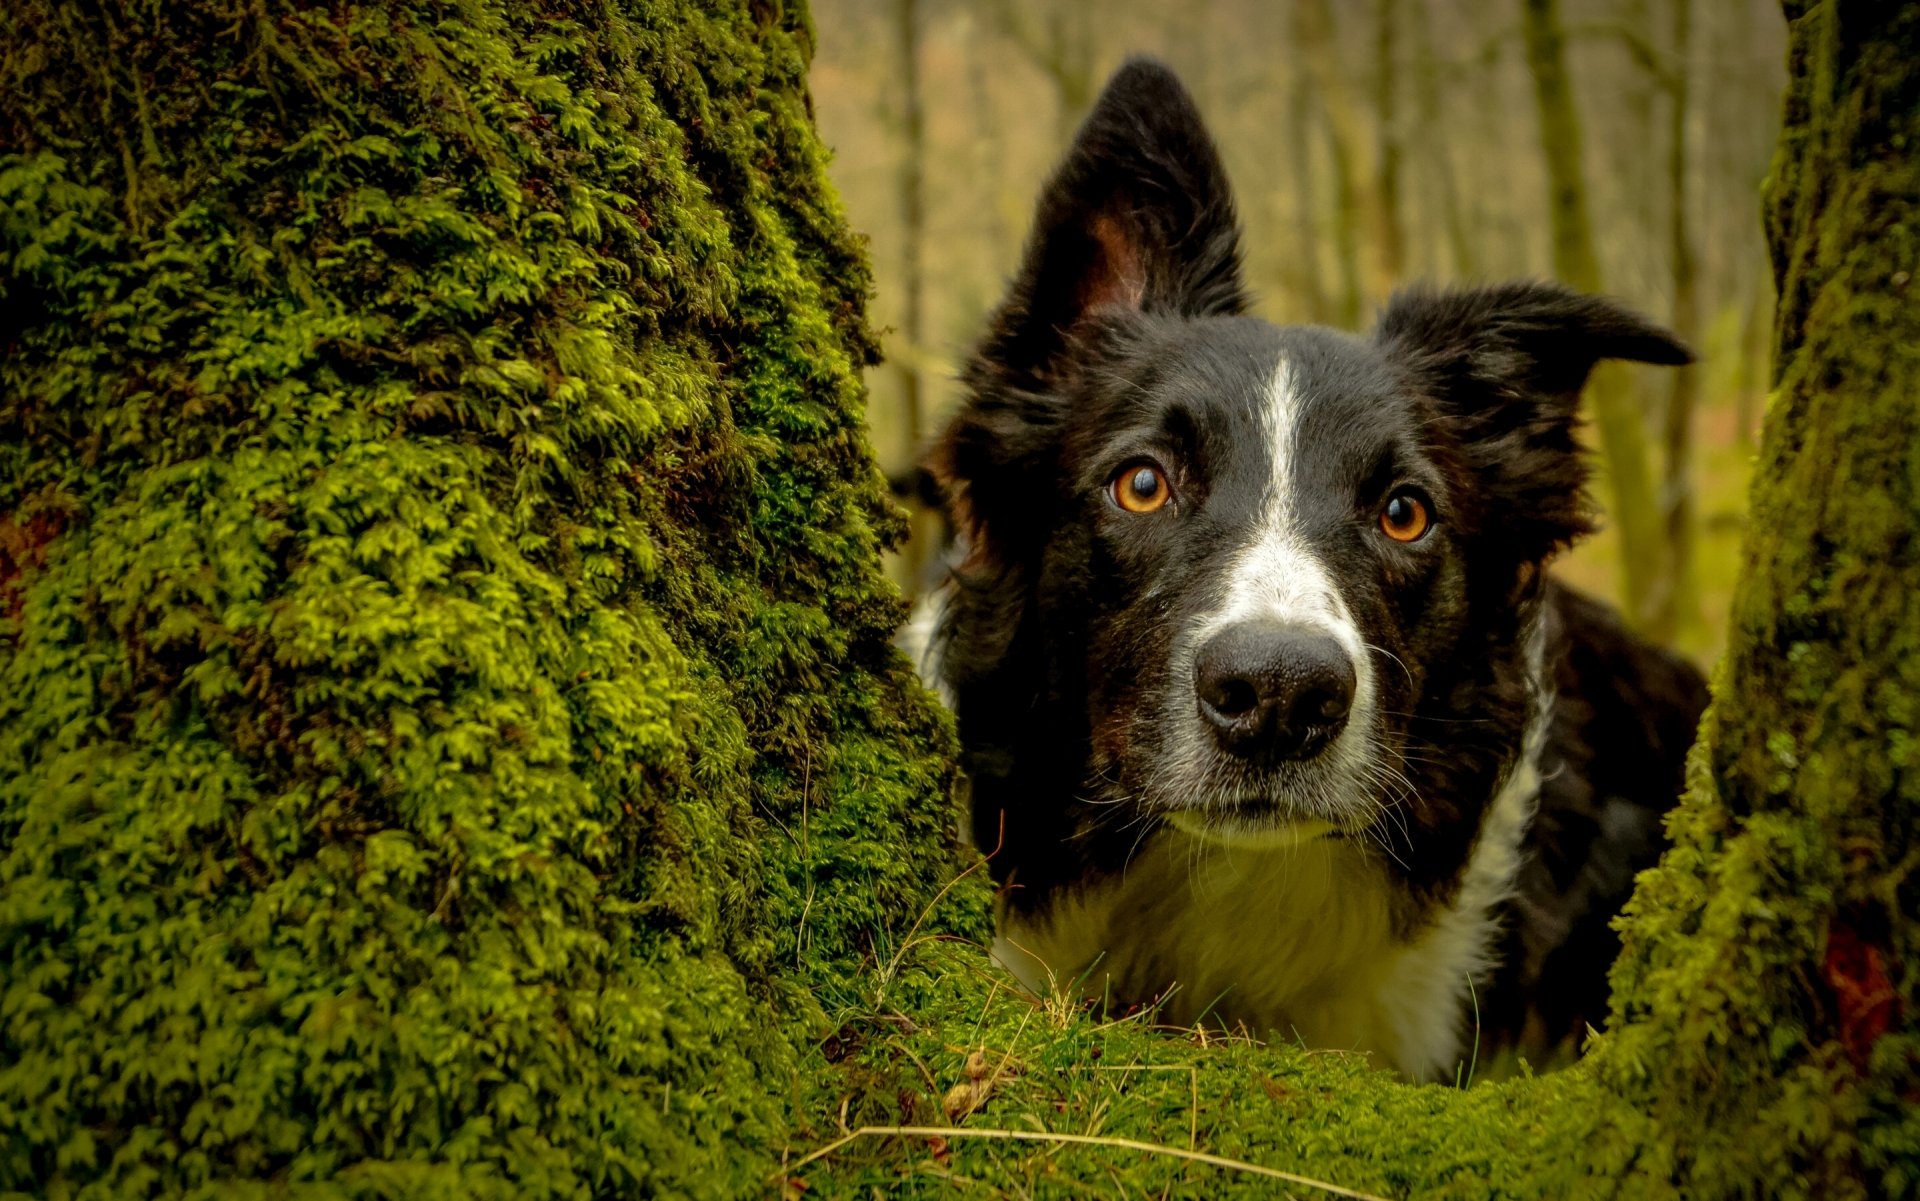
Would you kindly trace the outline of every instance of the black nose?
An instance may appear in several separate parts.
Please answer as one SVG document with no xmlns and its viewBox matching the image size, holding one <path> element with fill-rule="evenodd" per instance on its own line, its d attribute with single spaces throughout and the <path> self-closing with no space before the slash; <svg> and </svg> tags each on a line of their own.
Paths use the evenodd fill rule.
<svg viewBox="0 0 1920 1201">
<path fill-rule="evenodd" d="M 1265 621 L 1242 621 L 1222 629 L 1201 647 L 1196 662 L 1195 685 L 1200 713 L 1214 730 L 1222 748 L 1238 756 L 1274 761 L 1309 757 L 1330 743 L 1344 725 L 1353 701 L 1356 679 L 1353 663 L 1340 644 L 1324 632 L 1295 625 Z"/>
</svg>

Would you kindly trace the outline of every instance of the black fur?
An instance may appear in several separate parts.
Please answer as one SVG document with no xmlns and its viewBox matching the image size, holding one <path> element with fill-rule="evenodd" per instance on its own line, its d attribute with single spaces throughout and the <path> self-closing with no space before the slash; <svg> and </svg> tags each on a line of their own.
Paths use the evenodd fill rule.
<svg viewBox="0 0 1920 1201">
<path fill-rule="evenodd" d="M 1603 1016 L 1609 918 L 1658 849 L 1658 816 L 1677 795 L 1681 758 L 1705 697 L 1697 672 L 1626 634 L 1599 606 L 1545 583 L 1544 562 L 1589 527 L 1576 427 L 1579 390 L 1599 358 L 1684 363 L 1688 353 L 1672 336 L 1609 302 L 1542 283 L 1396 295 L 1369 340 L 1318 328 L 1278 328 L 1246 316 L 1237 227 L 1222 165 L 1189 97 L 1166 68 L 1136 60 L 1116 74 L 1043 196 L 1022 267 L 964 373 L 969 396 L 934 459 L 965 547 L 939 629 L 943 679 L 955 702 L 973 796 L 974 833 L 1011 908 L 1040 912 L 1062 891 L 1119 870 L 1170 811 L 1198 806 L 1252 822 L 1291 814 L 1292 798 L 1347 786 L 1312 763 L 1270 771 L 1183 750 L 1191 684 L 1178 673 L 1182 633 L 1220 610 L 1271 494 L 1263 396 L 1282 362 L 1298 396 L 1291 528 L 1325 570 L 1369 650 L 1383 810 L 1343 835 L 1378 845 L 1400 884 L 1397 918 L 1411 931 L 1456 892 L 1487 806 L 1517 760 L 1532 699 L 1526 631 L 1545 621 L 1551 683 L 1560 694 L 1543 769 L 1548 780 L 1495 994 L 1480 1000 L 1491 1034 L 1557 1037 Z M 1138 460 L 1165 467 L 1174 495 L 1166 509 L 1143 517 L 1113 505 L 1106 483 Z M 1381 537 L 1376 517 L 1386 497 L 1411 489 L 1438 513 L 1432 534 L 1408 546 Z"/>
</svg>

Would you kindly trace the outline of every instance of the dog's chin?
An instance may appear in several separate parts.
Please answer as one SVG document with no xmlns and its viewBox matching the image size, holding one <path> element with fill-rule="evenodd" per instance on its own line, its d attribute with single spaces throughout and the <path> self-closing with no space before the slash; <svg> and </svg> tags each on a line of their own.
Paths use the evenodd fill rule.
<svg viewBox="0 0 1920 1201">
<path fill-rule="evenodd" d="M 1213 808 L 1175 810 L 1168 815 L 1168 824 L 1195 840 L 1238 848 L 1273 850 L 1295 847 L 1343 834 L 1341 826 L 1324 818 L 1292 813 L 1287 807 L 1261 803 L 1252 803 Z"/>
</svg>

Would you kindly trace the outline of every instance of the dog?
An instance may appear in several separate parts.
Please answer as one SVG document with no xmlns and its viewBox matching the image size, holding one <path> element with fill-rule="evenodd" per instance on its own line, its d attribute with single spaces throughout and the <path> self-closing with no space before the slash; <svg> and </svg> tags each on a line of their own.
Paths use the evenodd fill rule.
<svg viewBox="0 0 1920 1201">
<path fill-rule="evenodd" d="M 1690 353 L 1672 334 L 1606 300 L 1538 283 L 1395 294 L 1369 337 L 1248 317 L 1234 206 L 1218 154 L 1187 91 L 1165 66 L 1135 59 L 1115 74 L 1041 198 L 1023 262 L 962 374 L 967 397 L 930 458 L 959 534 L 951 578 L 917 613 L 906 639 L 957 716 L 976 843 L 997 883 L 995 956 L 1027 986 L 1158 1008 L 1159 1018 L 1366 1052 L 1415 1080 L 1457 1070 L 1470 1026 L 1479 1050 L 1559 1048 L 1604 1019 L 1616 915 L 1637 871 L 1654 861 L 1707 690 L 1692 666 L 1631 634 L 1607 608 L 1548 579 L 1547 561 L 1590 527 L 1576 409 L 1588 373 L 1602 358 L 1681 365 Z"/>
</svg>

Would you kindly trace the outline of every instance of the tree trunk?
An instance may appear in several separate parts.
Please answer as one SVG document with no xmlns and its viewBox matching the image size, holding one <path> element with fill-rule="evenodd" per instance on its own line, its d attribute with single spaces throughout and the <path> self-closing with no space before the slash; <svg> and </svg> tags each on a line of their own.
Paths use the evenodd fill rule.
<svg viewBox="0 0 1920 1201">
<path fill-rule="evenodd" d="M 1066 0 L 1047 0 L 1039 4 L 1017 0 L 994 0 L 993 15 L 1000 30 L 1011 38 L 1053 84 L 1056 97 L 1056 139 L 1060 147 L 1066 147 L 1093 103 L 1096 85 L 1094 38 L 1089 7 Z"/>
<path fill-rule="evenodd" d="M 1768 377 L 1772 324 L 1771 284 L 1762 276 L 1753 281 L 1743 317 L 1740 344 L 1741 361 L 1735 398 L 1735 431 L 1739 446 L 1751 448 L 1759 423 L 1759 417 L 1770 382 Z"/>
<path fill-rule="evenodd" d="M 902 375 L 903 404 L 910 444 L 918 446 L 924 434 L 924 417 L 918 361 L 925 349 L 923 265 L 926 218 L 925 187 L 925 119 L 920 75 L 919 0 L 895 0 L 897 47 L 901 68 L 901 113 L 902 159 L 900 174 L 900 197 L 903 245 L 901 281 L 902 303 L 902 330 L 908 353 L 897 365 Z"/>
<path fill-rule="evenodd" d="M 1602 278 L 1594 246 L 1583 171 L 1583 135 L 1567 72 L 1564 34 L 1556 0 L 1523 0 L 1523 35 L 1538 106 L 1541 144 L 1549 178 L 1549 209 L 1555 274 L 1564 282 L 1583 291 L 1602 292 Z M 1664 563 L 1660 525 L 1653 495 L 1646 434 L 1637 408 L 1618 367 L 1602 367 L 1586 392 L 1598 428 L 1611 497 L 1610 518 L 1619 533 L 1623 584 L 1621 602 L 1630 621 L 1640 625 L 1648 616 L 1652 581 Z"/>
<path fill-rule="evenodd" d="M 0 870 L 0 1192 L 107 1196 L 546 1197 L 764 1194 L 801 1065 L 825 1025 L 815 991 L 900 935 L 949 869 L 946 732 L 888 642 L 901 608 L 878 574 L 878 550 L 897 528 L 862 433 L 865 263 L 826 184 L 803 78 L 812 33 L 801 9 L 754 3 L 520 7 L 466 0 L 263 7 L 23 0 L 0 31 Z"/>
<path fill-rule="evenodd" d="M 1379 249 L 1383 272 L 1389 286 L 1398 285 L 1406 276 L 1406 253 L 1401 211 L 1402 136 L 1398 110 L 1398 38 L 1403 0 L 1378 0 L 1376 15 L 1375 69 L 1376 109 L 1380 131 L 1377 179 L 1379 218 Z"/>
<path fill-rule="evenodd" d="M 1920 239 L 1920 8 L 1845 4 L 1789 4 L 1791 77 L 1782 140 L 1765 199 L 1779 298 L 1776 401 L 1768 414 L 1727 655 L 1691 770 L 1691 793 L 1670 826 L 1676 844 L 1636 891 L 1614 980 L 1616 1032 L 1603 1050 L 1602 1075 L 1623 1102 L 1608 1112 L 1609 1177 L 1626 1196 L 1676 1186 L 1695 1196 L 1889 1196 L 1912 1192 L 1919 1131 L 1920 898 L 1911 866 L 1920 854 L 1920 707 L 1920 373 L 1920 315 L 1912 280 Z"/>
<path fill-rule="evenodd" d="M 1410 0 L 1411 30 L 1416 66 L 1414 73 L 1421 137 L 1436 179 L 1443 225 L 1454 276 L 1471 280 L 1479 274 L 1479 256 L 1463 205 L 1453 161 L 1451 129 L 1446 128 L 1428 6 L 1431 0 Z"/>
<path fill-rule="evenodd" d="M 900 209 L 902 241 L 900 346 L 896 346 L 892 360 L 901 380 L 900 403 L 904 440 L 915 460 L 924 452 L 926 420 L 922 367 L 928 352 L 924 306 L 926 217 L 926 137 L 920 61 L 920 0 L 894 0 L 895 29 L 901 72 L 901 124 Z M 915 585 L 922 579 L 928 556 L 944 549 L 931 539 L 913 537 L 901 547 L 904 579 Z M 904 499 L 916 524 L 920 524 L 924 508 L 911 493 Z"/>
<path fill-rule="evenodd" d="M 1323 268 L 1320 220 L 1320 193 L 1314 150 L 1318 122 L 1311 76 L 1304 63 L 1305 56 L 1295 44 L 1296 57 L 1288 101 L 1289 142 L 1293 171 L 1292 187 L 1295 200 L 1295 236 L 1294 273 L 1307 321 L 1327 323 L 1332 317 Z"/>
<path fill-rule="evenodd" d="M 1667 568 L 1655 582 L 1647 634 L 1667 642 L 1698 620 L 1692 551 L 1694 539 L 1693 425 L 1699 382 L 1699 366 L 1690 363 L 1673 369 L 1663 423 L 1663 477 L 1661 496 Z M 1690 163 L 1692 0 L 1671 0 L 1673 25 L 1669 52 L 1674 66 L 1667 74 L 1668 128 L 1667 190 L 1669 195 L 1669 258 L 1673 292 L 1672 329 L 1687 343 L 1697 345 L 1700 327 L 1697 273 L 1693 234 L 1690 223 L 1691 192 L 1688 186 Z"/>
<path fill-rule="evenodd" d="M 1330 157 L 1334 204 L 1333 242 L 1340 279 L 1339 293 L 1332 312 L 1334 323 L 1347 330 L 1358 326 L 1367 294 L 1360 239 L 1368 221 L 1356 157 L 1361 140 L 1345 78 L 1337 63 L 1338 47 L 1332 10 L 1326 0 L 1295 0 L 1294 16 L 1297 48 L 1324 120 Z"/>
</svg>

